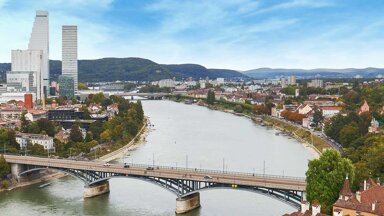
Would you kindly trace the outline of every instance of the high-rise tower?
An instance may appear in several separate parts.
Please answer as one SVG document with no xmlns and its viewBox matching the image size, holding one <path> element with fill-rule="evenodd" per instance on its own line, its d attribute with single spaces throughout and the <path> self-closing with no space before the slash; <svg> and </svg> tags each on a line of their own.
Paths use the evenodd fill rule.
<svg viewBox="0 0 384 216">
<path fill-rule="evenodd" d="M 36 13 L 35 21 L 34 22 L 30 39 L 28 47 L 28 50 L 42 50 L 42 56 L 41 73 L 39 77 L 40 79 L 40 83 L 43 95 L 48 95 L 49 87 L 49 28 L 48 11 L 44 11 L 38 10 Z"/>
<path fill-rule="evenodd" d="M 77 26 L 71 25 L 66 25 L 62 26 L 62 75 L 65 76 L 72 77 L 74 82 L 74 90 L 76 94 L 78 91 L 78 71 L 77 50 Z"/>
</svg>

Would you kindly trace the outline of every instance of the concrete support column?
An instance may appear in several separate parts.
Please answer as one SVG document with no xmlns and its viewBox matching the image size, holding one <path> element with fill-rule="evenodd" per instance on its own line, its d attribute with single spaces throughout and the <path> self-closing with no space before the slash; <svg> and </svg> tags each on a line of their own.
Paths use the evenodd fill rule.
<svg viewBox="0 0 384 216">
<path fill-rule="evenodd" d="M 84 198 L 89 198 L 104 194 L 110 192 L 109 181 L 107 180 L 95 184 L 84 186 Z"/>
<path fill-rule="evenodd" d="M 180 197 L 176 199 L 176 214 L 181 214 L 186 213 L 195 209 L 199 207 L 200 207 L 200 196 L 199 192 L 195 192 L 197 193 L 194 193 L 184 197 Z"/>
<path fill-rule="evenodd" d="M 25 170 L 25 166 L 21 164 L 16 164 L 12 163 L 11 165 L 10 163 L 11 169 L 11 173 L 14 178 L 18 180 L 16 181 L 19 181 L 19 174 Z"/>
</svg>

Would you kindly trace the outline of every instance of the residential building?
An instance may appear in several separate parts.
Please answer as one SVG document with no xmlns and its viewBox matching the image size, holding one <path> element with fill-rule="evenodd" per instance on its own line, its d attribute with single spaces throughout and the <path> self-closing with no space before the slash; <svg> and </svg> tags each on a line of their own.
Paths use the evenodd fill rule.
<svg viewBox="0 0 384 216">
<path fill-rule="evenodd" d="M 323 106 L 318 108 L 322 111 L 322 115 L 327 118 L 330 117 L 331 117 L 338 114 L 342 109 L 342 107 L 332 106 Z"/>
<path fill-rule="evenodd" d="M 165 79 L 158 81 L 159 88 L 160 87 L 168 87 L 172 88 L 175 87 L 175 81 L 171 79 Z"/>
<path fill-rule="evenodd" d="M 290 214 L 285 214 L 282 216 L 326 216 L 326 215 L 321 213 L 321 206 L 318 202 L 314 202 L 313 201 L 311 211 L 310 208 L 310 203 L 307 201 L 302 201 L 300 210 L 296 212 L 294 212 Z"/>
<path fill-rule="evenodd" d="M 7 108 L 5 109 L 1 109 L 0 112 L 0 120 L 20 120 L 21 115 L 24 110 L 21 108 Z"/>
<path fill-rule="evenodd" d="M 224 78 L 217 78 L 216 81 L 218 85 L 223 85 L 225 81 L 224 82 Z"/>
<path fill-rule="evenodd" d="M 20 146 L 21 149 L 25 148 L 29 142 L 33 145 L 37 144 L 43 146 L 45 150 L 55 150 L 54 147 L 53 137 L 49 137 L 48 135 L 36 134 L 21 133 L 17 133 L 16 136 L 16 141 Z"/>
<path fill-rule="evenodd" d="M 307 83 L 307 87 L 320 88 L 324 87 L 323 86 L 323 80 L 316 79 L 314 80 L 310 80 L 312 81 Z"/>
<path fill-rule="evenodd" d="M 66 97 L 64 98 L 70 99 L 74 98 L 75 90 L 74 81 L 73 77 L 69 76 L 61 75 L 59 77 L 59 95 L 62 97 Z"/>
<path fill-rule="evenodd" d="M 373 117 L 372 116 L 371 124 L 368 129 L 368 132 L 371 133 L 378 133 L 380 129 L 379 128 L 379 122 Z"/>
<path fill-rule="evenodd" d="M 1 94 L 0 99 L 0 103 L 5 103 L 12 100 L 20 101 L 24 101 L 25 97 L 24 98 L 25 93 L 21 92 L 16 92 L 14 93 L 5 93 Z M 30 93 L 32 96 L 34 102 L 36 98 L 36 94 L 34 93 Z"/>
<path fill-rule="evenodd" d="M 366 180 L 363 184 L 361 189 L 354 194 L 350 188 L 350 183 L 347 177 L 344 182 L 343 186 L 339 194 L 339 199 L 334 203 L 333 208 L 333 215 L 336 216 L 359 215 L 370 216 L 379 216 L 384 215 L 384 186 L 381 186 L 379 182 L 375 182 L 374 180 L 370 179 Z"/>
<path fill-rule="evenodd" d="M 365 112 L 369 112 L 370 107 L 369 106 L 366 100 L 364 100 L 364 102 L 362 106 L 361 105 L 360 109 L 358 113 L 359 115 Z"/>
<path fill-rule="evenodd" d="M 297 87 L 297 89 L 295 89 L 295 97 L 298 97 L 300 95 L 300 91 Z"/>
<path fill-rule="evenodd" d="M 290 76 L 289 78 L 288 76 L 287 84 L 290 85 L 296 85 L 296 76 Z"/>
<path fill-rule="evenodd" d="M 78 54 L 77 37 L 77 26 L 71 25 L 65 25 L 63 26 L 62 27 L 62 75 L 69 76 L 67 77 L 72 77 L 74 81 L 74 91 L 76 95 L 78 92 L 78 60 L 77 58 Z"/>
<path fill-rule="evenodd" d="M 301 114 L 305 115 L 312 111 L 312 107 L 308 104 L 303 105 L 305 104 L 301 105 L 297 108 L 298 113 Z"/>
<path fill-rule="evenodd" d="M 26 119 L 26 120 L 31 121 L 31 122 L 36 121 L 43 118 L 47 118 L 47 113 L 49 113 L 45 110 L 28 110 L 28 112 L 24 115 Z"/>
</svg>

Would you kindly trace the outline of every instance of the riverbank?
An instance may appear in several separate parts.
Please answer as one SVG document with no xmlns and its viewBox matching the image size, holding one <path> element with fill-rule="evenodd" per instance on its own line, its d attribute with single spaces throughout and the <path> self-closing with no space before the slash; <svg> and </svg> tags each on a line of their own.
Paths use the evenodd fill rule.
<svg viewBox="0 0 384 216">
<path fill-rule="evenodd" d="M 57 179 L 67 176 L 68 176 L 67 174 L 58 172 L 46 171 L 50 173 L 45 174 L 41 177 L 31 180 L 26 181 L 18 182 L 14 179 L 12 180 L 12 184 L 7 188 L 6 189 L 4 188 L 0 189 L 0 192 L 9 191 L 19 188 L 36 184 L 47 182 Z"/>
<path fill-rule="evenodd" d="M 262 118 L 257 118 L 261 121 L 256 120 L 257 116 L 253 114 L 248 112 L 244 113 L 238 113 L 231 109 L 226 109 L 228 108 L 218 105 L 209 105 L 202 101 L 195 104 L 206 107 L 210 109 L 245 117 L 251 119 L 256 123 L 263 126 L 269 126 L 292 138 L 296 140 L 304 146 L 315 158 L 319 158 L 323 150 L 329 148 L 333 148 L 325 140 L 313 133 L 301 127 L 285 122 L 282 120 L 276 119 L 270 116 L 263 116 Z M 192 98 L 185 97 L 180 100 L 176 100 L 175 98 L 169 98 L 169 100 L 176 102 L 184 102 L 187 100 L 191 100 Z"/>
<path fill-rule="evenodd" d="M 145 139 L 149 132 L 150 124 L 148 117 L 145 117 L 145 120 L 140 130 L 137 134 L 131 141 L 121 148 L 102 156 L 97 159 L 98 160 L 106 162 L 120 158 L 127 154 L 127 152 L 132 150 L 136 148 L 145 142 Z M 6 189 L 0 187 L 0 192 L 12 190 L 18 188 L 32 185 L 40 183 L 47 182 L 67 176 L 67 174 L 58 172 L 50 171 L 45 171 L 48 173 L 46 174 L 43 173 L 41 177 L 31 180 L 20 182 L 18 182 L 13 178 L 10 183 L 10 187 Z"/>
<path fill-rule="evenodd" d="M 128 151 L 130 151 L 144 143 L 147 136 L 150 130 L 150 125 L 151 125 L 148 117 L 145 117 L 145 121 L 142 127 L 135 137 L 128 143 L 124 146 L 112 152 L 102 156 L 97 159 L 97 160 L 107 162 L 121 158 L 127 155 Z"/>
</svg>

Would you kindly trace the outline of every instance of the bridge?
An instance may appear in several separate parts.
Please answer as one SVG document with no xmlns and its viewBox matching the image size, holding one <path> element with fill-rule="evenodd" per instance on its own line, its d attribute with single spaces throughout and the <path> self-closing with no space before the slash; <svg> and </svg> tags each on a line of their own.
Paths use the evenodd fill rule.
<svg viewBox="0 0 384 216">
<path fill-rule="evenodd" d="M 166 96 L 173 95 L 173 93 L 160 93 L 162 92 L 156 93 L 148 93 L 130 92 L 119 92 L 115 93 L 111 93 L 111 94 L 119 96 L 133 97 L 135 96 L 147 98 L 152 100 L 156 100 L 161 99 Z"/>
<path fill-rule="evenodd" d="M 176 204 L 176 213 L 184 213 L 192 210 L 200 206 L 200 196 L 199 191 L 221 188 L 227 188 L 250 191 L 269 196 L 289 204 L 299 209 L 301 202 L 305 197 L 305 193 L 306 183 L 304 178 L 289 177 L 285 176 L 265 175 L 250 173 L 232 172 L 174 167 L 157 166 L 138 164 L 106 164 L 96 161 L 81 161 L 62 159 L 46 158 L 26 156 L 4 155 L 7 162 L 11 165 L 12 175 L 19 179 L 28 174 L 42 170 L 50 169 L 66 173 L 84 182 L 84 197 L 87 198 L 110 192 L 108 180 L 115 177 L 122 177 L 143 180 L 157 185 L 177 195 Z"/>
</svg>

